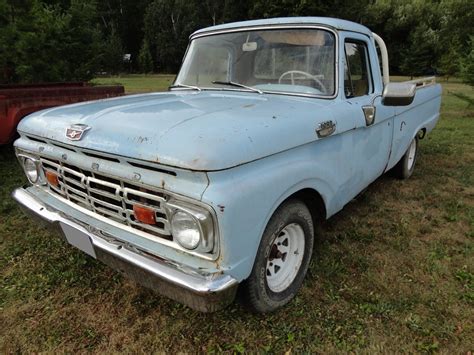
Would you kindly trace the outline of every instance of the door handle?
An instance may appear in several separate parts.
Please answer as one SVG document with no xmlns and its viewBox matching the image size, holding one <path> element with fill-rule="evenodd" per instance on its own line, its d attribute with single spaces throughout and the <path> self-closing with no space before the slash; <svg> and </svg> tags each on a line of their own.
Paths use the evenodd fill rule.
<svg viewBox="0 0 474 355">
<path fill-rule="evenodd" d="M 326 137 L 334 133 L 336 129 L 336 123 L 335 123 L 331 120 L 330 120 L 320 123 L 316 129 L 317 136 L 320 138 Z"/>
</svg>

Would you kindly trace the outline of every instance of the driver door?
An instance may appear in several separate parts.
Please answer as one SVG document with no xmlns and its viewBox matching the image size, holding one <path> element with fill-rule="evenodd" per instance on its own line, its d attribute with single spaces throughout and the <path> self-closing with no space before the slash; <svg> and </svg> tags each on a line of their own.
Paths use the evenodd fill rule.
<svg viewBox="0 0 474 355">
<path fill-rule="evenodd" d="M 340 84 L 342 99 L 347 106 L 346 114 L 343 119 L 353 120 L 355 127 L 349 134 L 352 141 L 352 150 L 346 154 L 352 163 L 353 179 L 352 183 L 355 191 L 361 191 L 382 174 L 385 170 L 389 158 L 393 132 L 392 129 L 393 125 L 394 107 L 384 107 L 379 96 L 382 92 L 383 88 L 378 60 L 374 44 L 369 42 L 371 39 L 365 35 L 348 32 L 341 36 L 340 48 L 343 60 L 340 66 L 341 80 Z"/>
</svg>

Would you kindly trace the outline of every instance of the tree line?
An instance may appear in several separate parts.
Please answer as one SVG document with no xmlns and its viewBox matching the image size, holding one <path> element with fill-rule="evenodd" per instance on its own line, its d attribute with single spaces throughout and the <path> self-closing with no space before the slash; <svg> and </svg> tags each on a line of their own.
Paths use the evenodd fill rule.
<svg viewBox="0 0 474 355">
<path fill-rule="evenodd" d="M 392 73 L 416 76 L 429 74 L 460 75 L 473 85 L 474 81 L 474 1 L 469 0 L 228 0 L 0 0 L 0 83 L 88 80 L 101 73 L 116 74 L 121 72 L 160 73 L 177 73 L 191 33 L 200 28 L 223 23 L 250 19 L 295 16 L 325 16 L 342 18 L 364 24 L 384 38 L 388 46 Z"/>
</svg>

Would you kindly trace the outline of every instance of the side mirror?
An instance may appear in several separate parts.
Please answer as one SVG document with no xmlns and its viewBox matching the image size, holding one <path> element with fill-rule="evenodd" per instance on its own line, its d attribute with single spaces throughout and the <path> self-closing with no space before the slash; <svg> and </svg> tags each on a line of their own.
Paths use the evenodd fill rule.
<svg viewBox="0 0 474 355">
<path fill-rule="evenodd" d="M 382 98 L 382 104 L 386 106 L 405 106 L 410 105 L 413 101 L 415 96 L 416 90 L 416 84 L 410 83 L 388 83 L 385 87 L 383 91 Z"/>
</svg>

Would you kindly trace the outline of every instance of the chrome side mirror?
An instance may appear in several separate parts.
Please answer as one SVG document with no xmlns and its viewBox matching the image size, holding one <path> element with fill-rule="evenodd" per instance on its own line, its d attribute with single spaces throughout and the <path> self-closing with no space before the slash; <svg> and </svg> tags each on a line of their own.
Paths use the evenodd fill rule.
<svg viewBox="0 0 474 355">
<path fill-rule="evenodd" d="M 410 105 L 413 101 L 415 97 L 416 89 L 416 84 L 410 83 L 388 83 L 385 87 L 383 91 L 382 98 L 382 104 L 386 106 L 405 106 Z"/>
</svg>

